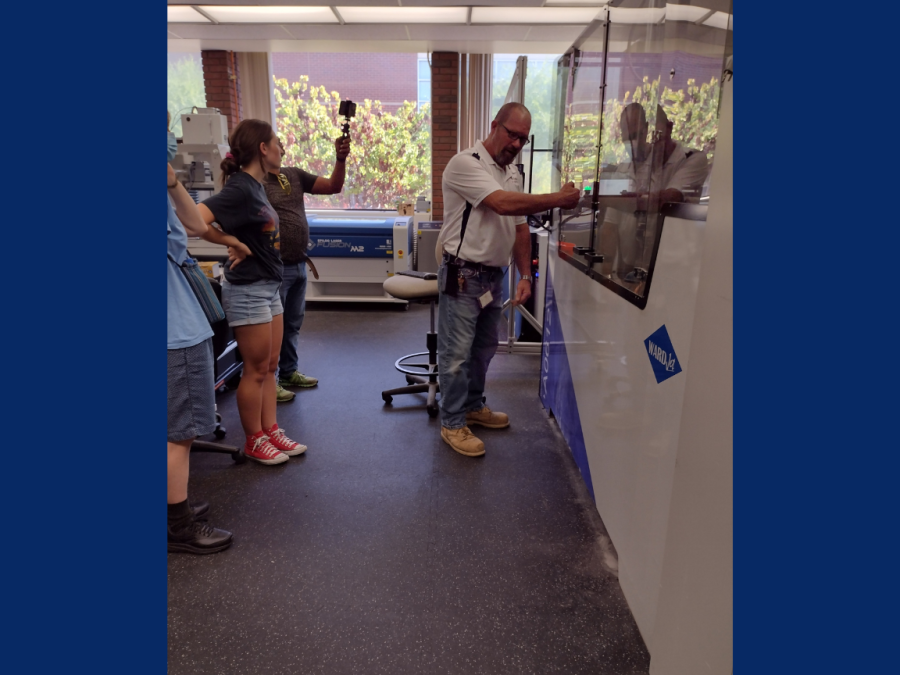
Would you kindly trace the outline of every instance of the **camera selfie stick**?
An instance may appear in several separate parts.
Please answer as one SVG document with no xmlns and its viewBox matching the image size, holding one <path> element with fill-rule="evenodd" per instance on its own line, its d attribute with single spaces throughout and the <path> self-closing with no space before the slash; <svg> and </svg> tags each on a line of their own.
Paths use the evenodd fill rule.
<svg viewBox="0 0 900 675">
<path fill-rule="evenodd" d="M 344 115 L 344 123 L 341 128 L 342 130 L 342 138 L 349 139 L 350 136 L 349 131 L 349 120 L 355 116 L 356 108 L 356 104 L 349 100 L 340 102 L 339 111 L 339 115 Z"/>
</svg>

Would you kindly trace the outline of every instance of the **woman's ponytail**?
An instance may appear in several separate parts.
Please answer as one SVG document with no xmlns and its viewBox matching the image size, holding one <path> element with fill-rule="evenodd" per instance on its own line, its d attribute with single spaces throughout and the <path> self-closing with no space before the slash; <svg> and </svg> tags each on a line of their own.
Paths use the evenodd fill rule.
<svg viewBox="0 0 900 675">
<path fill-rule="evenodd" d="M 222 178 L 222 182 L 223 186 L 230 176 L 240 171 L 241 166 L 240 157 L 240 152 L 233 148 L 231 148 L 222 161 L 220 167 L 223 173 Z"/>
</svg>

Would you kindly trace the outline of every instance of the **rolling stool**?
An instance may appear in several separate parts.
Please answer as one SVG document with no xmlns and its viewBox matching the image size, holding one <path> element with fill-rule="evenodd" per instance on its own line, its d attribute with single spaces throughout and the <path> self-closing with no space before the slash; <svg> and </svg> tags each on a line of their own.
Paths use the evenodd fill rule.
<svg viewBox="0 0 900 675">
<path fill-rule="evenodd" d="M 386 279 L 383 284 L 383 289 L 393 297 L 413 302 L 430 302 L 431 323 L 426 338 L 427 351 L 403 356 L 395 362 L 395 368 L 405 374 L 408 386 L 382 391 L 382 397 L 385 403 L 390 405 L 395 395 L 428 392 L 426 410 L 431 418 L 437 417 L 439 411 L 436 401 L 436 395 L 439 390 L 437 352 L 437 334 L 435 330 L 435 308 L 438 298 L 438 289 L 437 274 L 429 272 L 402 271 Z M 427 363 L 412 360 L 427 357 Z"/>
</svg>

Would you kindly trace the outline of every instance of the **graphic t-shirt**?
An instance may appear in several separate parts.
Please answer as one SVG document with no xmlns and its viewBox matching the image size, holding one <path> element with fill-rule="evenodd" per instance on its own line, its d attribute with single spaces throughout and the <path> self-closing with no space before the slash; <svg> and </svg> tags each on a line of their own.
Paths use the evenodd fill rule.
<svg viewBox="0 0 900 675">
<path fill-rule="evenodd" d="M 279 215 L 281 241 L 282 245 L 281 252 L 282 261 L 286 264 L 298 264 L 308 259 L 306 254 L 309 241 L 309 227 L 305 211 L 304 194 L 311 192 L 317 176 L 295 167 L 282 167 L 280 171 L 289 181 L 291 188 L 290 195 L 282 188 L 276 175 L 267 173 L 264 185 L 269 201 Z"/>
<path fill-rule="evenodd" d="M 242 261 L 232 271 L 230 260 L 225 266 L 225 277 L 228 282 L 239 285 L 264 280 L 282 281 L 283 267 L 280 255 L 280 239 L 278 215 L 269 203 L 263 186 L 246 172 L 241 171 L 231 176 L 219 193 L 202 202 L 212 213 L 224 232 L 234 236 L 247 246 L 253 254 Z"/>
</svg>

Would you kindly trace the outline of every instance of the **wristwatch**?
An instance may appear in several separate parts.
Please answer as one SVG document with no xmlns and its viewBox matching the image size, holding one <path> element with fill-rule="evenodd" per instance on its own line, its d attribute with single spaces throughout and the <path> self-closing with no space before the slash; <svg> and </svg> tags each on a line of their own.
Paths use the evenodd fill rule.
<svg viewBox="0 0 900 675">
<path fill-rule="evenodd" d="M 521 275 L 520 278 L 520 280 L 526 280 L 530 282 L 533 282 L 532 277 L 531 275 Z"/>
</svg>

